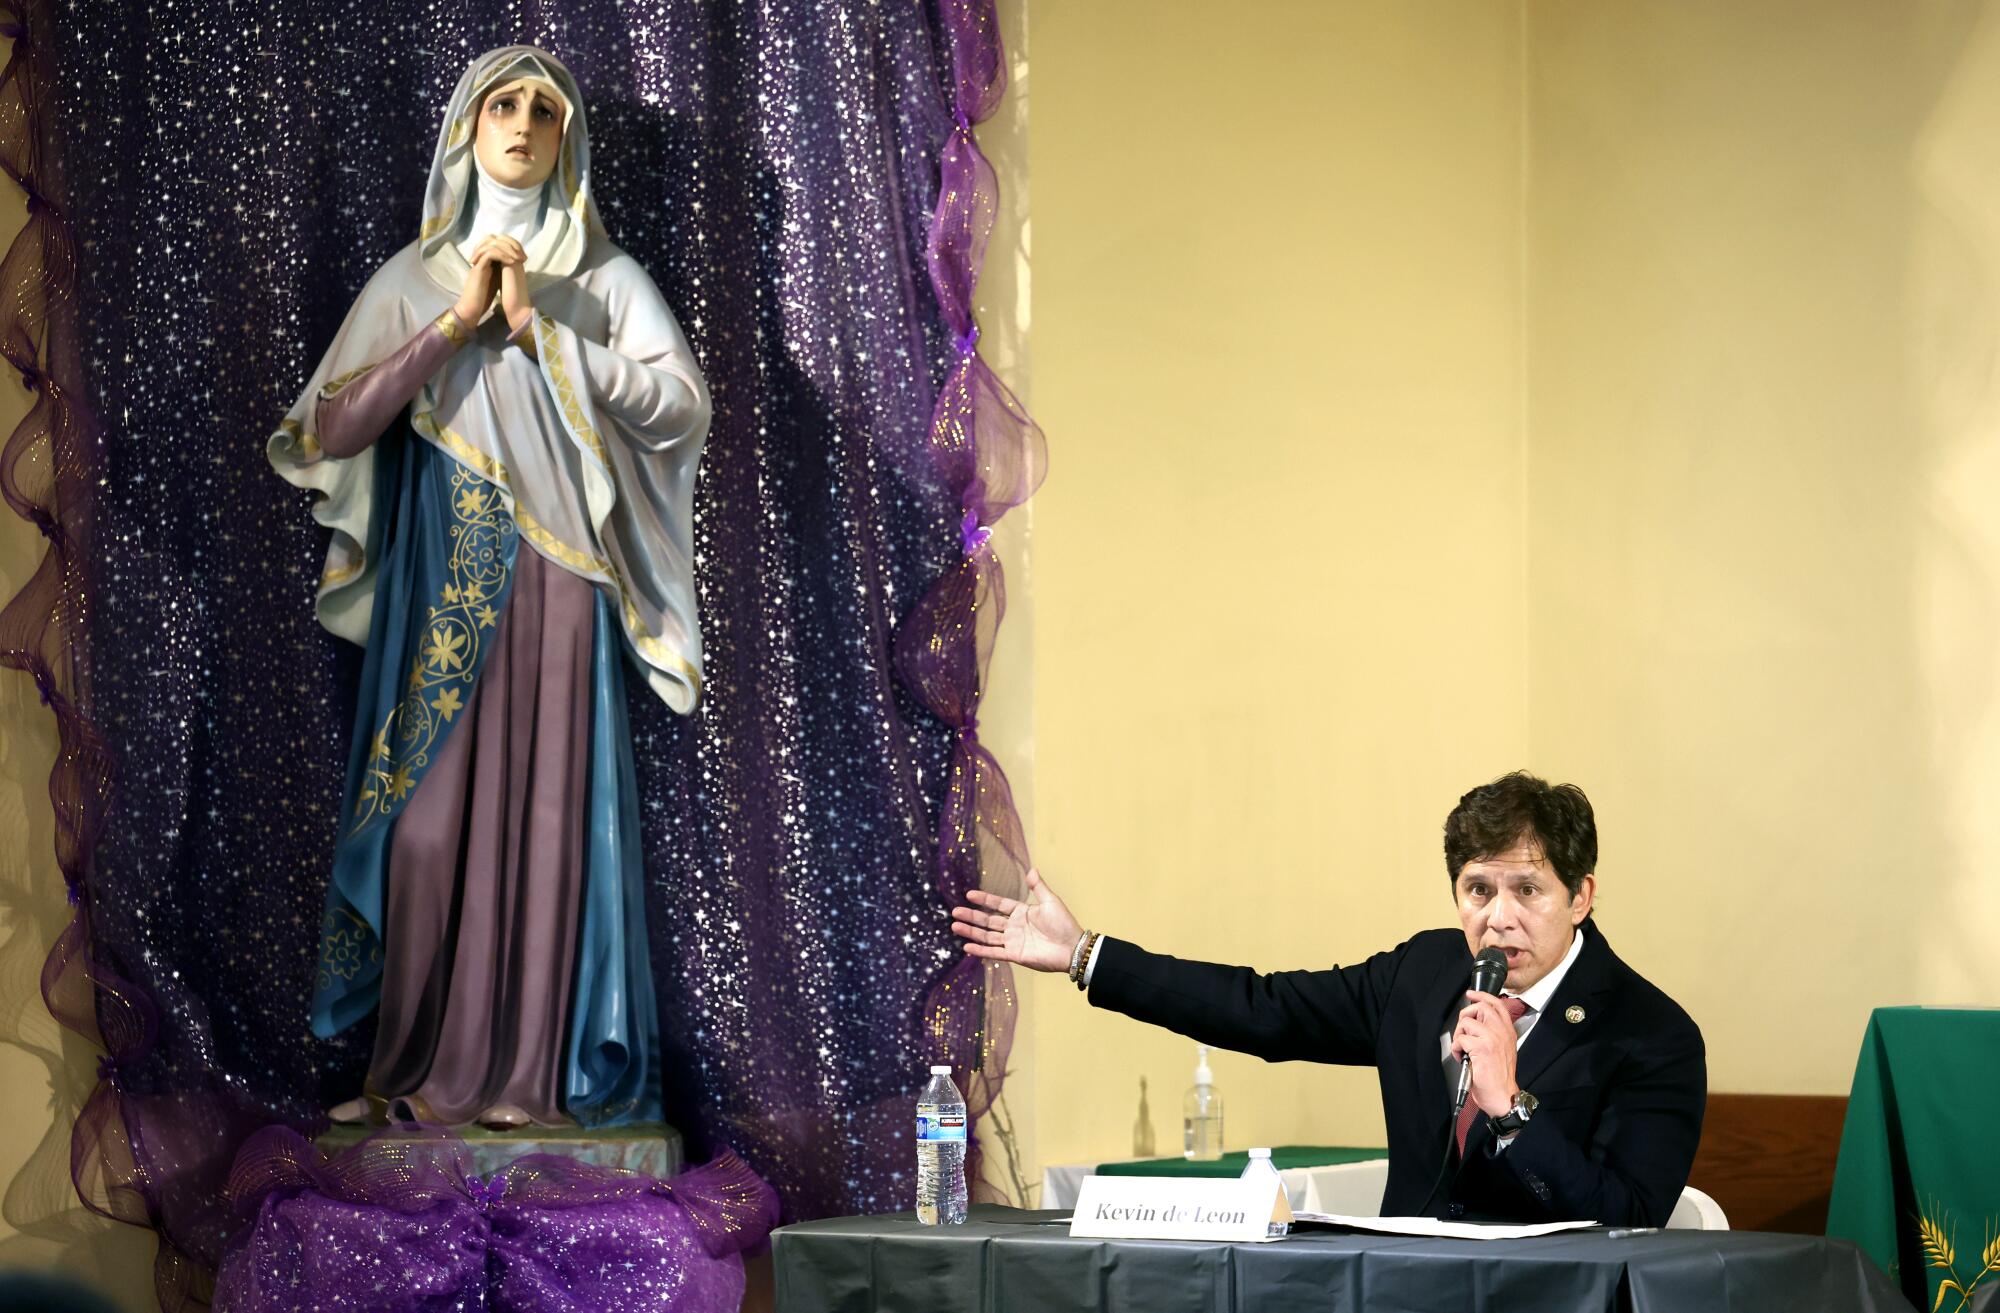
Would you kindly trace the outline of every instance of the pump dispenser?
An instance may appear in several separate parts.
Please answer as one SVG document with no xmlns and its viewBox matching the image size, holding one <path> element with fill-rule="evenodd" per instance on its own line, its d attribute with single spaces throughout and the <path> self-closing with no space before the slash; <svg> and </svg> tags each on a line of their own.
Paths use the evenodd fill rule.
<svg viewBox="0 0 2000 1313">
<path fill-rule="evenodd" d="M 1221 1096 L 1216 1090 L 1208 1059 L 1209 1046 L 1198 1046 L 1198 1059 L 1191 1085 L 1184 1100 L 1184 1158 L 1193 1161 L 1211 1161 L 1221 1158 L 1223 1151 L 1223 1108 Z"/>
</svg>

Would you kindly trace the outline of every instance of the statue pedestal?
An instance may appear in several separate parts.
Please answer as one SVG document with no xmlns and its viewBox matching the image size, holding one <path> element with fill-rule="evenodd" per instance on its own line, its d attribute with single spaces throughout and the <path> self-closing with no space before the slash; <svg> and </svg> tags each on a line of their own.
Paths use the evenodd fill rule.
<svg viewBox="0 0 2000 1313">
<path fill-rule="evenodd" d="M 682 1137 L 676 1129 L 663 1123 L 636 1123 L 602 1128 L 530 1126 L 511 1131 L 493 1131 L 475 1124 L 453 1129 L 472 1153 L 477 1175 L 489 1178 L 522 1156 L 537 1153 L 557 1153 L 596 1166 L 626 1169 L 665 1180 L 681 1172 L 683 1165 Z M 394 1129 L 347 1125 L 333 1127 L 314 1141 L 329 1156 L 349 1148 L 372 1134 L 394 1136 Z"/>
</svg>

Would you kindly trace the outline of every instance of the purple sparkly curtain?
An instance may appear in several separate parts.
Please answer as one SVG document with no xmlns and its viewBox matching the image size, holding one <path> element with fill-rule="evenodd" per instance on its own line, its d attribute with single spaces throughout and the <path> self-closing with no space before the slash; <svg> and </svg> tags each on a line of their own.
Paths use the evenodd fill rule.
<svg viewBox="0 0 2000 1313">
<path fill-rule="evenodd" d="M 937 884 L 947 905 L 963 904 L 967 890 L 981 886 L 1018 897 L 1030 858 L 1007 780 L 997 760 L 978 742 L 978 711 L 1005 602 L 1004 574 L 990 527 L 1033 493 L 1047 468 L 1044 435 L 980 355 L 972 302 L 998 206 L 998 178 L 977 144 L 973 126 L 995 112 L 1005 88 L 1006 73 L 993 0 L 945 0 L 940 10 L 951 55 L 953 132 L 942 153 L 940 189 L 926 242 L 926 267 L 941 313 L 953 336 L 955 359 L 937 398 L 930 429 L 930 456 L 959 507 L 961 560 L 937 580 L 903 624 L 896 640 L 896 667 L 924 708 L 957 731 L 937 834 Z M 958 1069 L 972 1119 L 985 1115 L 1000 1092 L 1016 1009 L 1010 966 L 967 956 L 932 987 L 925 1001 L 926 1025 L 939 1056 Z M 981 1145 L 972 1145 L 968 1169 L 981 1183 Z"/>
<path fill-rule="evenodd" d="M 230 1224 L 222 1187 L 235 1149 L 273 1120 L 311 1130 L 322 1106 L 357 1089 L 372 1035 L 312 1041 L 305 1021 L 359 656 L 312 621 L 323 534 L 262 458 L 262 445 L 369 273 L 414 236 L 437 115 L 472 55 L 517 40 L 552 49 L 583 82 L 606 226 L 659 282 L 702 359 L 717 409 L 697 497 L 696 567 L 709 677 L 700 714 L 680 720 L 640 689 L 631 702 L 645 834 L 649 930 L 667 1057 L 666 1108 L 698 1159 L 731 1146 L 778 1189 L 790 1218 L 911 1206 L 911 1103 L 927 1062 L 948 1056 L 982 1108 L 1005 1066 L 1009 986 L 963 964 L 948 930 L 948 900 L 974 880 L 1006 883 L 1026 859 L 1002 775 L 976 740 L 976 707 L 1003 588 L 985 530 L 1040 478 L 1040 436 L 978 357 L 969 305 L 996 199 L 970 128 L 996 105 L 1005 79 L 990 3 L 877 4 L 862 0 L 475 2 L 157 0 L 146 5 L 0 5 L 17 43 L 0 90 L 6 168 L 31 194 L 30 224 L 1 268 L 0 346 L 38 394 L 0 469 L 8 501 L 49 536 L 49 561 L 0 621 L 0 658 L 30 672 L 59 717 L 58 845 L 79 913 L 44 973 L 51 1010 L 107 1047 L 102 1083 L 79 1119 L 72 1168 L 87 1203 L 160 1230 L 162 1302 L 199 1301 Z"/>
</svg>

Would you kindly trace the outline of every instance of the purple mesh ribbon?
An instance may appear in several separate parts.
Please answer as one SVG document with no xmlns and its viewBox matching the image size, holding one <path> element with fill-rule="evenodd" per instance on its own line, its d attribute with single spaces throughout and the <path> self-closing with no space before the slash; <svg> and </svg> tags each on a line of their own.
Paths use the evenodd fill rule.
<svg viewBox="0 0 2000 1313">
<path fill-rule="evenodd" d="M 1003 50 L 992 0 L 945 0 L 939 9 L 952 58 L 951 106 L 956 127 L 941 156 L 939 197 L 928 234 L 926 259 L 930 280 L 959 355 L 941 390 L 930 427 L 929 453 L 946 487 L 959 498 L 961 561 L 938 579 L 898 627 L 895 650 L 897 671 L 923 707 L 957 731 L 937 837 L 937 889 L 947 904 L 957 905 L 974 886 L 1018 895 L 1030 857 L 1005 772 L 979 741 L 977 715 L 1005 602 L 1004 571 L 990 540 L 991 525 L 1030 497 L 1046 473 L 1046 440 L 1014 395 L 979 357 L 973 298 L 998 209 L 998 178 L 977 144 L 973 126 L 998 108 L 1006 82 Z M 937 1059 L 952 1065 L 973 1122 L 988 1110 L 1001 1091 L 1017 1003 L 1008 965 L 964 956 L 947 969 L 925 999 L 925 1027 Z M 973 1136 L 968 1145 L 968 1170 L 977 1198 L 999 1198 L 1002 1192 L 983 1175 L 981 1143 Z"/>
<path fill-rule="evenodd" d="M 0 451 L 0 493 L 15 513 L 35 524 L 49 545 L 40 567 L 0 613 L 0 665 L 27 672 L 55 719 L 59 749 L 50 779 L 56 854 L 72 915 L 45 959 L 39 986 L 50 1013 L 61 1024 L 104 1048 L 98 1084 L 77 1116 L 70 1161 L 71 1178 L 83 1205 L 103 1215 L 140 1225 L 158 1224 L 162 1191 L 137 1171 L 118 1085 L 125 1064 L 151 1047 L 160 1022 L 151 999 L 93 952 L 93 907 L 85 877 L 105 816 L 113 776 L 112 757 L 92 719 L 86 622 L 92 589 L 94 502 L 102 429 L 82 398 L 84 372 L 77 344 L 75 234 L 56 198 L 66 194 L 63 165 L 47 131 L 52 73 L 39 36 L 52 26 L 49 4 L 29 0 L 0 1 L 0 30 L 15 41 L 0 79 L 0 167 L 25 195 L 26 222 L 0 261 L 0 353 L 35 399 Z M 156 1276 L 163 1301 L 181 1298 L 197 1284 L 197 1267 L 163 1237 Z"/>
<path fill-rule="evenodd" d="M 463 1308 L 531 1311 L 642 1308 L 691 1313 L 738 1307 L 744 1291 L 743 1253 L 761 1248 L 778 1219 L 777 1194 L 731 1151 L 670 1181 L 582 1164 L 561 1155 L 526 1155 L 487 1180 L 473 1174 L 468 1146 L 446 1128 L 404 1126 L 379 1133 L 330 1159 L 291 1129 L 274 1126 L 246 1141 L 228 1177 L 228 1201 L 246 1224 L 230 1242 L 217 1275 L 216 1305 L 236 1313 L 276 1313 L 303 1308 L 363 1308 L 393 1313 Z"/>
</svg>

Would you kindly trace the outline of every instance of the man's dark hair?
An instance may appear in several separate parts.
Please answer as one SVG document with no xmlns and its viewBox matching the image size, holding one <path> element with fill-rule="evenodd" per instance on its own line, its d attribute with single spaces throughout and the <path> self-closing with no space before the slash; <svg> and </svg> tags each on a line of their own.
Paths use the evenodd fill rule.
<svg viewBox="0 0 2000 1313">
<path fill-rule="evenodd" d="M 1453 886 L 1466 863 L 1491 858 L 1525 840 L 1538 844 L 1573 899 L 1578 892 L 1583 878 L 1594 873 L 1597 857 L 1597 840 L 1592 807 L 1582 790 L 1573 784 L 1553 785 L 1527 772 L 1517 771 L 1465 793 L 1444 824 L 1444 849 L 1448 872 Z"/>
</svg>

